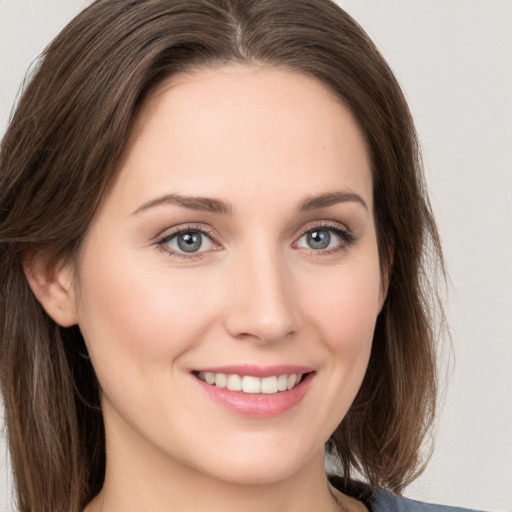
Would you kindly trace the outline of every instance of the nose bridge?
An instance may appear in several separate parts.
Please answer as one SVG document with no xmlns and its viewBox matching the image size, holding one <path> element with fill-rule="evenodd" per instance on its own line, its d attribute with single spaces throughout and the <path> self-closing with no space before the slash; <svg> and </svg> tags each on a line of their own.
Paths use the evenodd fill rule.
<svg viewBox="0 0 512 512">
<path fill-rule="evenodd" d="M 274 244 L 259 244 L 256 248 L 252 245 L 241 250 L 233 269 L 231 293 L 231 306 L 226 319 L 228 331 L 235 336 L 253 337 L 265 342 L 272 342 L 284 338 L 295 330 L 296 314 L 290 273 L 283 254 Z"/>
</svg>

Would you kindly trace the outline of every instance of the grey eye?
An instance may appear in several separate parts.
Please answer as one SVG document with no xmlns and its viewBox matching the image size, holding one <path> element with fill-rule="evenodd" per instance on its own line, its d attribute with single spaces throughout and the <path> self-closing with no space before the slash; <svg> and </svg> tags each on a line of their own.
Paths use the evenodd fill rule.
<svg viewBox="0 0 512 512">
<path fill-rule="evenodd" d="M 170 250 L 176 253 L 185 253 L 189 254 L 202 252 L 212 250 L 214 246 L 214 243 L 210 237 L 201 231 L 182 231 L 171 236 L 162 242 L 170 248 Z"/>
<path fill-rule="evenodd" d="M 305 233 L 300 237 L 297 243 L 297 247 L 311 249 L 318 251 L 327 249 L 331 249 L 337 246 L 342 246 L 344 243 L 343 235 L 333 228 L 316 228 Z"/>
<path fill-rule="evenodd" d="M 319 250 L 328 248 L 330 244 L 331 238 L 330 232 L 326 230 L 316 230 L 310 232 L 306 234 L 306 241 L 308 246 L 313 249 Z"/>
<path fill-rule="evenodd" d="M 185 233 L 181 233 L 176 236 L 177 243 L 178 247 L 181 251 L 190 253 L 193 252 L 197 252 L 201 248 L 202 244 L 202 237 L 201 233 L 197 232 L 189 232 Z"/>
</svg>

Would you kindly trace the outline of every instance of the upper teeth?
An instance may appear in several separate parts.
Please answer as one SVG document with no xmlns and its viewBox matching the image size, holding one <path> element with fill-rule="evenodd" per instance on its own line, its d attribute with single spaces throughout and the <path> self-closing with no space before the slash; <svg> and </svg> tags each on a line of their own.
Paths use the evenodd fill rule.
<svg viewBox="0 0 512 512">
<path fill-rule="evenodd" d="M 232 391 L 242 391 L 246 393 L 254 393 L 274 394 L 280 391 L 290 390 L 300 382 L 302 374 L 295 374 L 272 376 L 263 378 L 259 378 L 254 376 L 242 376 L 235 374 L 228 374 L 208 372 L 199 372 L 198 377 L 202 380 L 210 384 L 220 388 L 226 388 Z"/>
</svg>

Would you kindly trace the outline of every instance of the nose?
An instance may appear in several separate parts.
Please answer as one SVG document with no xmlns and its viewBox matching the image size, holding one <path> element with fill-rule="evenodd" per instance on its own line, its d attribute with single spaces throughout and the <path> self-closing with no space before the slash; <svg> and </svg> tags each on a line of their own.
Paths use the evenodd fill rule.
<svg viewBox="0 0 512 512">
<path fill-rule="evenodd" d="M 234 337 L 241 339 L 250 339 L 264 343 L 273 343 L 284 339 L 292 335 L 297 330 L 297 322 L 296 293 L 294 293 L 290 272 L 283 258 L 275 251 L 261 251 L 239 258 L 230 270 L 228 291 L 229 297 L 229 309 L 225 312 L 224 321 L 226 330 Z"/>
</svg>

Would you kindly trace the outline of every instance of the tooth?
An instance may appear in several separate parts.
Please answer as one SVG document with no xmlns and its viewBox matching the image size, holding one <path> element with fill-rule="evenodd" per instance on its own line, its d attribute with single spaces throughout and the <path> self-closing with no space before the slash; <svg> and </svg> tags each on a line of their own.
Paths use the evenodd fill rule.
<svg viewBox="0 0 512 512">
<path fill-rule="evenodd" d="M 260 393 L 261 387 L 261 381 L 259 378 L 251 376 L 244 376 L 242 380 L 242 388 L 245 393 Z"/>
<path fill-rule="evenodd" d="M 289 391 L 292 387 L 293 388 L 297 381 L 297 374 L 292 374 L 287 376 L 287 388 Z"/>
<path fill-rule="evenodd" d="M 215 383 L 216 387 L 221 388 L 226 388 L 227 380 L 226 375 L 221 373 L 217 373 L 215 376 Z"/>
<path fill-rule="evenodd" d="M 273 394 L 277 393 L 278 389 L 278 380 L 276 376 L 271 376 L 273 377 L 268 377 L 261 379 L 261 393 L 269 394 Z"/>
<path fill-rule="evenodd" d="M 227 382 L 226 386 L 228 390 L 235 391 L 241 391 L 242 389 L 242 380 L 240 376 L 235 374 L 232 374 L 227 376 Z"/>
<path fill-rule="evenodd" d="M 274 394 L 280 391 L 289 390 L 298 385 L 302 377 L 302 374 L 296 374 L 273 376 L 260 379 L 260 378 L 252 376 L 240 376 L 235 374 L 227 375 L 222 373 L 204 372 L 198 372 L 198 378 L 209 384 L 222 389 L 226 388 L 232 391 L 244 391 L 245 393 L 254 394 L 262 393 L 267 394 Z"/>
<path fill-rule="evenodd" d="M 287 379 L 288 379 L 287 375 L 280 375 L 277 379 L 277 387 L 278 391 L 283 391 L 287 390 Z"/>
</svg>

